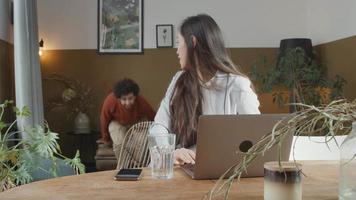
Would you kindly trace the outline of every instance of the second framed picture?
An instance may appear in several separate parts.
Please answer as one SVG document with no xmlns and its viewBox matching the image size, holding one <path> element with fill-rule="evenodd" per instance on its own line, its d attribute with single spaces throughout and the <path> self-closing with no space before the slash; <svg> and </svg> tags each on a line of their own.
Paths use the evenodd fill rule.
<svg viewBox="0 0 356 200">
<path fill-rule="evenodd" d="M 171 24 L 158 24 L 160 25 L 156 25 L 156 42 L 157 48 L 173 48 L 173 25 Z"/>
</svg>

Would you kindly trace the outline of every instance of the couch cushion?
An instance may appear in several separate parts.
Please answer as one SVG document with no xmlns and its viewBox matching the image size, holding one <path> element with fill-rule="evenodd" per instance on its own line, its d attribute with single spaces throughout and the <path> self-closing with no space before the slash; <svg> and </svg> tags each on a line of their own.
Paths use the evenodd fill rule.
<svg viewBox="0 0 356 200">
<path fill-rule="evenodd" d="M 96 167 L 97 171 L 112 170 L 116 169 L 117 165 L 117 163 L 116 159 L 114 160 L 96 160 Z"/>
<path fill-rule="evenodd" d="M 113 147 L 102 145 L 98 145 L 98 148 L 96 154 L 96 158 L 97 156 L 102 157 L 115 157 L 115 154 L 112 148 Z"/>
<path fill-rule="evenodd" d="M 117 160 L 114 152 L 111 145 L 107 145 L 99 143 L 98 144 L 98 148 L 96 152 L 95 158 L 96 162 L 96 169 L 99 171 L 107 170 L 111 170 L 116 169 L 117 164 Z"/>
</svg>

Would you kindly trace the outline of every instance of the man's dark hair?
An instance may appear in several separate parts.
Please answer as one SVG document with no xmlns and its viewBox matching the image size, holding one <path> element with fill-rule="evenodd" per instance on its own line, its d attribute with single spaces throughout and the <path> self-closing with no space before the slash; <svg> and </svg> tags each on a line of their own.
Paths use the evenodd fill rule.
<svg viewBox="0 0 356 200">
<path fill-rule="evenodd" d="M 125 78 L 125 79 L 118 81 L 114 87 L 113 91 L 117 99 L 118 98 L 122 98 L 120 97 L 133 93 L 135 97 L 136 96 L 139 94 L 139 87 L 137 83 L 130 79 Z"/>
</svg>

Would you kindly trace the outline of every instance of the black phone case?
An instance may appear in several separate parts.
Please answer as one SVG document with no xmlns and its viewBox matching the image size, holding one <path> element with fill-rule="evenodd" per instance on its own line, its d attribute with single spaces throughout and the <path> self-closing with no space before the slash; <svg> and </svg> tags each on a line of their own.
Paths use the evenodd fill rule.
<svg viewBox="0 0 356 200">
<path fill-rule="evenodd" d="M 141 170 L 139 174 L 132 174 L 126 173 L 124 174 L 120 173 L 120 170 L 117 175 L 115 175 L 114 179 L 117 180 L 128 181 L 132 181 L 139 180 L 141 178 L 142 170 Z"/>
</svg>

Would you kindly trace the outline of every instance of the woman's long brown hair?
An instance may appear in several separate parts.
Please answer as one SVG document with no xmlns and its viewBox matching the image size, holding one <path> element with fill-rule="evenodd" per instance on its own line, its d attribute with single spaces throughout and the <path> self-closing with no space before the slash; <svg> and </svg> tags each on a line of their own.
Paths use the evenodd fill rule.
<svg viewBox="0 0 356 200">
<path fill-rule="evenodd" d="M 196 143 L 196 138 L 198 122 L 198 118 L 202 113 L 202 107 L 203 97 L 201 84 L 214 76 L 217 71 L 245 76 L 245 75 L 241 73 L 231 60 L 225 47 L 220 29 L 214 19 L 208 15 L 204 14 L 202 14 L 195 16 L 191 16 L 184 20 L 180 27 L 179 31 L 183 38 L 187 46 L 187 55 L 188 69 L 185 69 L 176 82 L 170 102 L 171 127 L 170 128 L 177 136 L 177 142 L 183 146 L 181 147 L 189 147 Z M 196 45 L 193 44 L 193 35 L 196 39 Z"/>
</svg>

